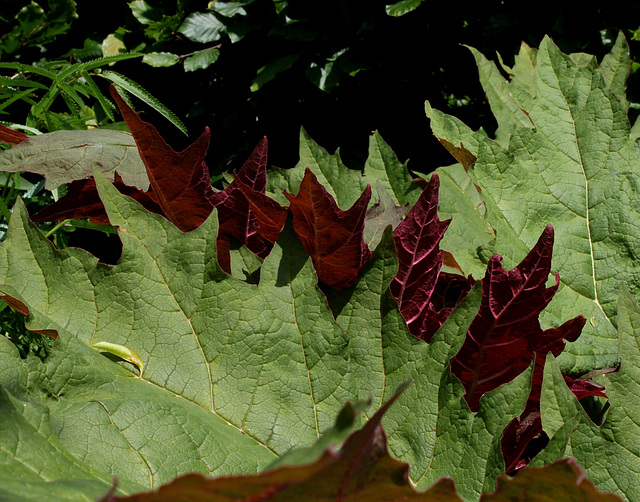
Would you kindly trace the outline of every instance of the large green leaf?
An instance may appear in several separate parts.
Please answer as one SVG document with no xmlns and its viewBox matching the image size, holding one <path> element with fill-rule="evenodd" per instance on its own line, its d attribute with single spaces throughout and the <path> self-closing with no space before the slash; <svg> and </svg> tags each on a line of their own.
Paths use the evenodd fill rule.
<svg viewBox="0 0 640 502">
<path fill-rule="evenodd" d="M 499 449 L 501 431 L 509 420 L 521 412 L 529 391 L 529 373 L 483 397 L 479 413 L 470 412 L 463 398 L 464 388 L 451 374 L 447 360 L 458 350 L 479 303 L 479 288 L 475 289 L 428 345 L 410 336 L 405 323 L 387 289 L 397 267 L 391 228 L 387 228 L 372 259 L 354 287 L 329 298 L 336 323 L 307 255 L 288 223 L 262 266 L 259 285 L 246 284 L 221 272 L 214 252 L 218 225 L 215 214 L 194 232 L 182 233 L 162 217 L 149 213 L 131 199 L 122 195 L 96 171 L 98 188 L 112 223 L 118 227 L 124 250 L 118 266 L 104 266 L 88 253 L 77 249 L 56 250 L 29 221 L 22 205 L 18 203 L 5 242 L 0 247 L 0 291 L 29 309 L 29 330 L 56 330 L 60 336 L 46 362 L 34 358 L 23 361 L 5 340 L 0 385 L 18 400 L 37 404 L 50 416 L 52 433 L 48 438 L 76 467 L 31 480 L 41 488 L 51 481 L 103 484 L 105 476 L 117 476 L 126 493 L 140 486 L 149 489 L 188 471 L 214 475 L 255 472 L 294 446 L 310 445 L 329 427 L 346 399 L 373 398 L 373 412 L 407 379 L 415 381 L 386 417 L 390 449 L 400 460 L 411 462 L 411 479 L 424 489 L 444 475 L 455 478 L 462 498 L 476 500 L 504 470 Z M 121 346 L 119 352 L 136 353 L 144 365 L 144 370 L 88 346 L 108 347 L 104 342 Z M 12 439 L 4 434 L 0 440 L 5 464 L 20 462 L 6 442 Z M 12 475 L 15 490 L 22 482 Z"/>
<path fill-rule="evenodd" d="M 628 50 L 623 37 L 619 37 L 611 56 L 600 67 L 595 58 L 583 54 L 565 55 L 546 37 L 537 52 L 523 49 L 509 81 L 502 80 L 493 64 L 474 52 L 481 70 L 481 78 L 500 126 L 500 137 L 495 141 L 472 131 L 457 119 L 426 106 L 434 134 L 457 146 L 462 145 L 478 158 L 469 171 L 472 181 L 477 184 L 486 207 L 484 217 L 496 231 L 496 239 L 480 248 L 456 251 L 462 262 L 484 263 L 493 253 L 503 254 L 507 268 L 519 263 L 547 223 L 555 227 L 554 269 L 559 272 L 562 283 L 560 290 L 541 318 L 544 329 L 579 313 L 591 319 L 580 338 L 561 355 L 560 362 L 564 371 L 589 371 L 596 366 L 612 366 L 616 352 L 616 298 L 619 281 L 626 281 L 633 294 L 640 293 L 640 263 L 637 259 L 639 244 L 636 229 L 640 223 L 640 204 L 638 188 L 639 148 L 630 135 L 626 101 L 621 100 Z"/>
<path fill-rule="evenodd" d="M 626 287 L 622 284 L 618 302 L 618 326 L 620 341 L 620 368 L 618 372 L 607 375 L 605 381 L 610 406 L 601 425 L 595 425 L 576 398 L 562 382 L 563 378 L 558 366 L 549 354 L 545 372 L 541 404 L 543 426 L 549 435 L 554 435 L 550 444 L 553 451 L 543 453 L 536 463 L 541 464 L 549 462 L 549 454 L 575 457 L 598 489 L 622 494 L 628 500 L 640 500 L 640 426 L 637 419 L 640 414 L 638 399 L 640 392 L 640 309 Z"/>
<path fill-rule="evenodd" d="M 453 478 L 460 494 L 464 500 L 477 500 L 483 491 L 492 491 L 496 477 L 504 471 L 499 444 L 502 431 L 512 417 L 522 412 L 529 391 L 531 374 L 528 370 L 511 383 L 484 396 L 478 413 L 471 412 L 463 398 L 464 388 L 450 372 L 449 360 L 459 349 L 469 326 L 478 311 L 481 290 L 476 286 L 428 344 L 409 335 L 404 321 L 387 289 L 397 270 L 397 261 L 391 233 L 388 229 L 357 284 L 350 289 L 328 295 L 337 320 L 351 337 L 353 352 L 359 354 L 362 364 L 350 370 L 362 389 L 369 392 L 376 408 L 392 395 L 398 385 L 411 378 L 413 382 L 388 412 L 384 423 L 389 436 L 389 448 L 395 456 L 411 464 L 411 477 L 419 488 L 426 488 L 444 476 Z"/>
<path fill-rule="evenodd" d="M 149 181 L 135 142 L 130 133 L 104 129 L 93 129 L 82 131 L 57 131 L 36 136 L 32 136 L 0 154 L 0 171 L 9 172 L 31 172 L 40 174 L 46 178 L 46 188 L 52 189 L 72 181 L 91 177 L 94 166 L 113 180 L 114 172 L 118 173 L 126 184 L 135 186 L 142 190 L 148 190 Z"/>
</svg>

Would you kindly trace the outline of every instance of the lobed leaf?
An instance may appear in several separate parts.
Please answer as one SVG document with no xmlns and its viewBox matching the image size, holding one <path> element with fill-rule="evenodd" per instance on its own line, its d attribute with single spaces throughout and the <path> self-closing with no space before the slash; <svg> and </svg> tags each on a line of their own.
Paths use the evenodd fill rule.
<svg viewBox="0 0 640 502">
<path fill-rule="evenodd" d="M 390 286 L 390 290 L 395 299 L 412 335 L 428 343 L 453 309 L 445 307 L 436 312 L 431 297 L 436 287 L 444 257 L 438 246 L 448 226 L 449 221 L 440 222 L 437 214 L 439 179 L 435 173 L 418 200 L 408 213 L 406 219 L 394 229 L 394 240 L 398 257 L 398 272 Z"/>
<path fill-rule="evenodd" d="M 610 408 L 606 412 L 600 425 L 595 424 L 566 385 L 557 363 L 551 354 L 547 356 L 541 402 L 543 427 L 552 438 L 550 444 L 554 456 L 574 456 L 598 489 L 616 493 L 626 500 L 638 500 L 640 492 L 636 481 L 640 475 L 640 452 L 638 448 L 637 397 L 639 392 L 640 372 L 640 309 L 626 286 L 621 284 L 618 303 L 618 319 L 620 368 L 617 372 L 606 375 L 605 379 Z M 552 453 L 543 452 L 533 461 L 538 466 L 549 462 Z"/>
<path fill-rule="evenodd" d="M 372 254 L 363 239 L 365 213 L 371 194 L 370 185 L 365 189 L 360 197 L 349 210 L 343 211 L 337 205 L 334 199 L 318 181 L 314 174 L 307 168 L 297 196 L 284 192 L 290 203 L 289 209 L 293 215 L 294 228 L 304 247 L 311 257 L 319 281 L 338 289 L 342 289 L 351 286 Z"/>
<path fill-rule="evenodd" d="M 3 128 L 0 137 L 2 141 L 15 145 L 10 149 L 0 152 L 0 170 L 6 172 L 33 172 L 46 177 L 46 189 L 52 189 L 70 182 L 91 177 L 93 166 L 113 180 L 117 172 L 126 183 L 142 190 L 148 189 L 149 180 L 132 136 L 125 132 L 104 129 L 93 129 L 82 131 L 56 131 L 35 136 L 28 136 Z"/>
<path fill-rule="evenodd" d="M 580 339 L 559 357 L 564 371 L 580 374 L 598 367 L 612 366 L 616 360 L 616 315 L 615 302 L 619 281 L 626 280 L 633 294 L 638 293 L 638 261 L 633 250 L 638 248 L 636 228 L 640 219 L 636 178 L 639 145 L 631 138 L 626 105 L 620 98 L 622 76 L 629 62 L 621 63 L 629 51 L 624 37 L 620 36 L 603 70 L 592 56 L 562 54 L 549 38 L 545 38 L 537 51 L 524 46 L 509 79 L 498 85 L 498 73 L 486 69 L 488 63 L 478 56 L 483 84 L 500 102 L 512 105 L 499 107 L 492 98 L 490 103 L 505 133 L 497 142 L 472 131 L 459 121 L 427 107 L 427 112 L 435 135 L 457 146 L 462 144 L 478 159 L 468 173 L 478 186 L 487 209 L 484 217 L 496 231 L 496 239 L 478 249 L 459 250 L 456 254 L 457 261 L 482 263 L 498 251 L 509 267 L 518 263 L 531 247 L 546 224 L 552 224 L 556 232 L 556 267 L 562 282 L 554 301 L 540 318 L 544 327 L 556 324 L 576 311 L 595 322 L 586 326 Z M 518 110 L 523 110 L 531 123 L 527 124 Z"/>
</svg>

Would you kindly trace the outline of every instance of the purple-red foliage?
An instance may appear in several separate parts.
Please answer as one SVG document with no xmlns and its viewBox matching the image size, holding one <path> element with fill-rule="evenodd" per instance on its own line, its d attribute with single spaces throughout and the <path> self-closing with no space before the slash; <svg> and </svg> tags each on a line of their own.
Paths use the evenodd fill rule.
<svg viewBox="0 0 640 502">
<path fill-rule="evenodd" d="M 218 260 L 221 267 L 230 274 L 231 268 L 229 251 L 230 249 L 230 237 L 235 238 L 260 258 L 264 258 L 269 254 L 286 220 L 287 210 L 265 194 L 267 178 L 266 172 L 268 143 L 266 136 L 261 141 L 237 174 L 233 182 L 223 191 L 226 196 L 224 203 L 218 206 L 220 229 L 217 240 Z"/>
<path fill-rule="evenodd" d="M 315 175 L 307 168 L 298 193 L 294 196 L 284 192 L 290 203 L 289 208 L 293 215 L 293 226 L 305 249 L 311 256 L 319 281 L 336 289 L 345 289 L 355 282 L 360 271 L 372 255 L 363 237 L 365 215 L 371 192 L 369 184 L 350 209 L 344 211 L 339 208 L 334 199 L 318 181 Z"/>
<path fill-rule="evenodd" d="M 433 174 L 429 182 L 416 203 L 411 209 L 404 220 L 394 229 L 394 240 L 398 258 L 398 271 L 390 286 L 390 291 L 398 303 L 400 311 L 412 335 L 428 343 L 453 310 L 452 306 L 436 309 L 431 299 L 437 285 L 444 258 L 443 252 L 439 248 L 439 244 L 451 220 L 440 221 L 437 214 L 439 181 L 437 174 Z"/>
</svg>

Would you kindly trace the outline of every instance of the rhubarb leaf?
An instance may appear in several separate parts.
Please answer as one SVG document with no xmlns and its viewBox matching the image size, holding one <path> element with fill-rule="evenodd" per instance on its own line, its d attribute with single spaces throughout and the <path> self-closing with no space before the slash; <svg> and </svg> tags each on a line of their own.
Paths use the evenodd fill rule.
<svg viewBox="0 0 640 502">
<path fill-rule="evenodd" d="M 610 406 L 601 425 L 594 424 L 575 396 L 566 385 L 557 363 L 551 354 L 547 358 L 541 402 L 543 427 L 552 438 L 550 445 L 556 448 L 556 455 L 575 457 L 599 490 L 615 492 L 628 500 L 639 500 L 640 490 L 637 480 L 640 476 L 640 451 L 638 447 L 640 428 L 637 421 L 640 390 L 640 309 L 624 283 L 620 289 L 618 304 L 618 319 L 620 366 L 619 371 L 605 376 L 605 383 Z M 550 458 L 543 452 L 540 459 L 533 459 L 536 464 L 546 463 Z"/>
<path fill-rule="evenodd" d="M 480 398 L 483 394 L 511 380 L 529 367 L 535 354 L 545 357 L 549 351 L 558 357 L 566 345 L 562 340 L 576 341 L 586 320 L 582 315 L 568 321 L 558 328 L 543 331 L 537 318 L 553 297 L 559 285 L 559 278 L 556 274 L 555 286 L 545 287 L 550 273 L 554 234 L 552 226 L 547 226 L 537 243 L 523 261 L 511 271 L 504 270 L 501 264 L 502 256 L 494 255 L 490 260 L 485 277 L 482 282 L 483 296 L 479 312 L 471 325 L 463 346 L 451 361 L 452 371 L 466 388 L 465 398 L 472 410 L 477 410 Z"/>
<path fill-rule="evenodd" d="M 294 228 L 304 247 L 311 257 L 319 281 L 337 289 L 343 289 L 352 285 L 371 255 L 363 235 L 366 209 L 371 195 L 371 190 L 369 185 L 349 210 L 344 211 L 339 208 L 334 199 L 318 181 L 314 174 L 307 168 L 297 196 L 284 192 L 290 203 L 289 209 L 293 215 Z"/>
<path fill-rule="evenodd" d="M 363 172 L 348 168 L 343 164 L 338 151 L 332 155 L 319 145 L 302 129 L 300 135 L 300 160 L 293 169 L 272 169 L 269 173 L 267 185 L 267 193 L 282 204 L 286 204 L 287 200 L 282 194 L 285 190 L 291 193 L 297 193 L 301 182 L 305 175 L 306 168 L 310 169 L 316 176 L 319 182 L 336 201 L 340 208 L 345 209 L 353 205 L 367 185 L 376 186 L 378 181 L 391 195 L 397 204 L 415 203 L 420 194 L 421 190 L 408 171 L 406 163 L 402 164 L 377 132 L 370 137 L 369 154 Z"/>
<path fill-rule="evenodd" d="M 6 240 L 0 248 L 0 272 L 3 294 L 16 298 L 30 309 L 29 329 L 56 328 L 64 339 L 42 367 L 31 362 L 26 368 L 18 356 L 7 359 L 0 384 L 49 407 L 58 427 L 56 434 L 64 447 L 123 480 L 132 480 L 149 488 L 190 470 L 213 475 L 255 471 L 292 447 L 313 442 L 331 423 L 342 402 L 359 394 L 356 383 L 347 378 L 350 359 L 346 334 L 332 319 L 309 258 L 289 224 L 261 268 L 260 282 L 256 287 L 229 277 L 218 268 L 215 252 L 217 221 L 214 216 L 193 232 L 183 233 L 161 216 L 150 214 L 96 173 L 98 188 L 112 224 L 118 227 L 124 250 L 118 266 L 100 266 L 95 258 L 78 249 L 56 250 L 29 221 L 21 202 L 17 204 Z M 124 369 L 87 346 L 95 341 L 107 342 L 133 349 L 145 363 L 142 379 L 126 361 Z M 119 441 L 85 441 L 86 435 L 96 423 L 108 428 Z M 25 372 L 33 388 L 13 384 L 17 371 Z M 168 459 L 166 444 L 175 443 L 175 455 Z M 115 371 L 119 383 L 110 386 Z"/>
<path fill-rule="evenodd" d="M 443 254 L 439 247 L 439 243 L 449 224 L 449 221 L 440 221 L 437 214 L 439 181 L 438 175 L 434 174 L 415 205 L 412 207 L 404 221 L 394 231 L 394 239 L 399 261 L 398 272 L 390 286 L 390 290 L 395 299 L 412 335 L 428 343 L 453 309 L 447 308 L 436 311 L 431 300 L 443 263 Z"/>
<path fill-rule="evenodd" d="M 513 267 L 527 253 L 546 224 L 554 225 L 556 233 L 555 268 L 563 282 L 555 299 L 540 317 L 543 327 L 555 325 L 578 312 L 595 321 L 585 326 L 583 335 L 559 357 L 563 370 L 580 374 L 596 368 L 615 364 L 616 344 L 616 298 L 619 281 L 626 281 L 633 295 L 640 292 L 640 264 L 633 251 L 639 244 L 636 229 L 640 222 L 637 181 L 639 147 L 631 137 L 625 102 L 620 101 L 622 64 L 621 60 L 628 51 L 624 37 L 619 37 L 613 52 L 614 65 L 607 59 L 604 72 L 592 56 L 565 55 L 546 37 L 537 52 L 527 51 L 516 61 L 511 80 L 506 87 L 496 85 L 494 75 L 482 85 L 491 86 L 507 101 L 506 88 L 531 121 L 532 127 L 515 118 L 507 146 L 472 131 L 458 120 L 426 107 L 435 135 L 455 145 L 464 145 L 478 160 L 468 172 L 479 188 L 487 209 L 485 218 L 496 231 L 496 239 L 477 250 L 458 251 L 455 256 L 461 264 L 470 259 L 485 263 L 495 252 L 504 255 L 506 267 Z"/>
<path fill-rule="evenodd" d="M 9 172 L 30 172 L 40 174 L 46 178 L 46 188 L 50 190 L 73 181 L 91 178 L 93 166 L 101 171 L 110 179 L 114 179 L 115 173 L 119 174 L 127 185 L 134 186 L 144 191 L 149 188 L 149 180 L 132 135 L 126 132 L 104 129 L 90 129 L 83 131 L 57 131 L 36 136 L 28 136 L 11 148 L 0 153 L 0 171 Z"/>
</svg>

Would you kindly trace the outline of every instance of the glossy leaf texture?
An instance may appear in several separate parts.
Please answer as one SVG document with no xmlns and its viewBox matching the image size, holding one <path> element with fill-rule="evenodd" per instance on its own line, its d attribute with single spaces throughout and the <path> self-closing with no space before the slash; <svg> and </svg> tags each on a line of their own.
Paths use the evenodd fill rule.
<svg viewBox="0 0 640 502">
<path fill-rule="evenodd" d="M 442 307 L 437 312 L 431 299 L 439 278 L 444 259 L 443 254 L 438 245 L 449 225 L 449 221 L 440 221 L 437 214 L 439 181 L 438 174 L 434 174 L 418 200 L 401 223 L 394 229 L 394 240 L 399 261 L 398 272 L 391 284 L 390 290 L 395 299 L 412 335 L 428 343 L 452 311 L 453 307 Z"/>
<path fill-rule="evenodd" d="M 629 69 L 628 46 L 621 33 L 609 54 L 599 64 L 595 57 L 582 54 L 563 54 L 548 37 L 544 39 L 537 50 L 523 45 L 512 68 L 503 67 L 509 75 L 506 79 L 493 63 L 476 51 L 472 51 L 480 71 L 480 78 L 499 126 L 496 140 L 473 131 L 460 121 L 426 106 L 434 134 L 457 147 L 464 146 L 477 160 L 468 171 L 469 181 L 477 185 L 486 211 L 480 216 L 496 230 L 495 239 L 476 248 L 460 249 L 454 254 L 463 267 L 478 269 L 496 253 L 503 255 L 506 267 L 513 267 L 525 256 L 547 224 L 553 225 L 556 233 L 555 268 L 560 275 L 561 284 L 555 299 L 540 317 L 544 327 L 554 326 L 579 312 L 592 321 L 586 325 L 582 336 L 559 357 L 564 373 L 583 374 L 597 367 L 609 367 L 615 365 L 617 349 L 616 299 L 619 281 L 626 281 L 634 296 L 640 292 L 640 263 L 635 257 L 639 244 L 636 228 L 640 225 L 640 196 L 638 180 L 639 147 L 630 129 L 624 83 Z M 453 220 L 468 218 L 468 214 L 451 207 Z M 462 205 L 467 197 L 460 188 L 453 199 Z M 438 173 L 448 173 L 450 168 L 441 168 Z"/>
<path fill-rule="evenodd" d="M 537 318 L 554 296 L 560 280 L 556 273 L 556 285 L 545 287 L 550 273 L 553 244 L 553 227 L 547 226 L 537 243 L 524 260 L 514 270 L 506 271 L 501 264 L 502 256 L 496 255 L 491 258 L 482 284 L 483 292 L 481 307 L 468 332 L 463 346 L 451 361 L 452 371 L 466 388 L 465 398 L 472 410 L 477 410 L 482 395 L 512 379 L 530 366 L 535 354 L 539 354 L 544 358 L 549 351 L 558 357 L 566 345 L 563 340 L 576 341 L 586 320 L 583 316 L 579 316 L 554 329 L 542 330 Z"/>
</svg>

